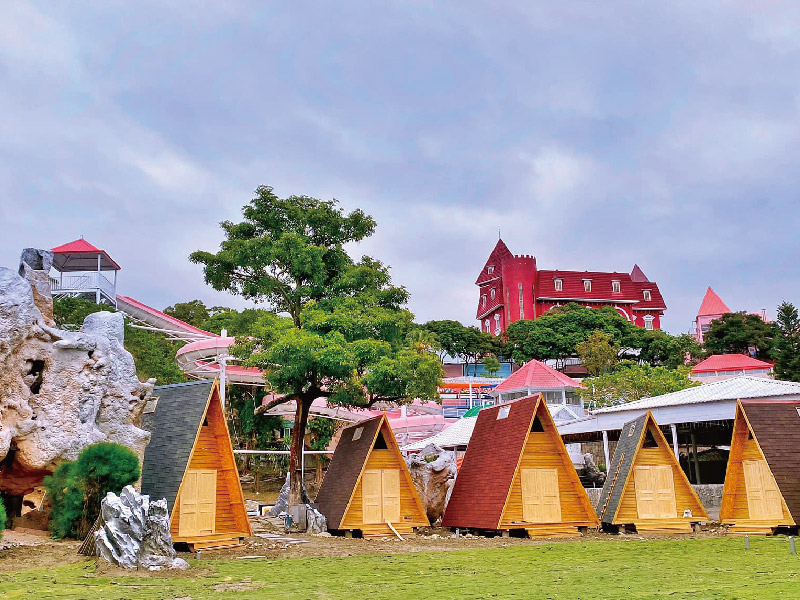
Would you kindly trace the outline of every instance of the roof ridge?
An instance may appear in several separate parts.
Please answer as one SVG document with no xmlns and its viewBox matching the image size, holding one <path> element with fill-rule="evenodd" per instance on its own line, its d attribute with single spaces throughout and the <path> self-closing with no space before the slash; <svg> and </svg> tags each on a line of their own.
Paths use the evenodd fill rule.
<svg viewBox="0 0 800 600">
<path fill-rule="evenodd" d="M 206 379 L 202 380 L 183 382 L 179 383 L 167 384 L 159 386 L 155 386 L 154 390 L 158 389 L 162 389 L 180 387 L 195 385 L 204 384 L 213 384 L 214 379 Z"/>
</svg>

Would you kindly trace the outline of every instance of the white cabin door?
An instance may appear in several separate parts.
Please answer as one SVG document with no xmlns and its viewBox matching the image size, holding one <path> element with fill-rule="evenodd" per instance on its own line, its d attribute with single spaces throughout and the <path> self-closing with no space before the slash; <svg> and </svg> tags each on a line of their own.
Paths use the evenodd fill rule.
<svg viewBox="0 0 800 600">
<path fill-rule="evenodd" d="M 520 471 L 523 513 L 523 521 L 533 523 L 557 523 L 561 521 L 560 495 L 558 485 L 558 474 L 557 469 L 538 468 L 525 468 Z"/>
</svg>

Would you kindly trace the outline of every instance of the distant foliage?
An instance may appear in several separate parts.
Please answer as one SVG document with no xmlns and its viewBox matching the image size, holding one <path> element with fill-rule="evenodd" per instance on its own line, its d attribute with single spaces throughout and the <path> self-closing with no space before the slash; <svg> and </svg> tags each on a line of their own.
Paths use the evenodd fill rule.
<svg viewBox="0 0 800 600">
<path fill-rule="evenodd" d="M 776 378 L 789 381 L 800 381 L 800 318 L 796 307 L 790 303 L 784 302 L 778 308 L 776 321 L 777 327 L 773 350 L 774 362 L 774 371 Z"/>
<path fill-rule="evenodd" d="M 578 392 L 589 407 L 601 407 L 633 401 L 648 397 L 653 397 L 699 385 L 688 377 L 689 370 L 686 366 L 678 369 L 668 369 L 664 367 L 653 367 L 649 365 L 640 365 L 628 361 L 617 364 L 611 372 L 595 377 L 584 379 L 582 383 L 585 387 Z"/>
<path fill-rule="evenodd" d="M 103 442 L 87 446 L 80 454 L 77 461 L 61 463 L 52 476 L 45 477 L 44 484 L 52 503 L 52 511 L 50 525 L 53 537 L 59 538 L 70 537 L 80 539 L 85 538 L 99 514 L 101 501 L 109 491 L 118 494 L 127 485 L 133 484 L 139 479 L 141 472 L 138 458 L 135 453 L 128 448 L 119 444 Z"/>
<path fill-rule="evenodd" d="M 4 528 L 5 530 L 7 520 L 7 516 L 4 505 L 2 499 L 0 499 L 0 539 L 1 541 Z"/>
<path fill-rule="evenodd" d="M 706 351 L 710 354 L 750 354 L 750 348 L 754 349 L 757 358 L 766 360 L 770 358 L 775 332 L 775 326 L 764 322 L 759 315 L 740 313 L 728 313 L 710 323 L 709 331 L 704 334 L 704 343 Z"/>
<path fill-rule="evenodd" d="M 209 319 L 210 315 L 210 311 L 202 301 L 196 299 L 187 302 L 177 303 L 164 309 L 164 313 L 187 323 L 195 327 L 202 328 L 203 323 Z"/>
<path fill-rule="evenodd" d="M 618 348 L 613 345 L 613 339 L 612 335 L 601 331 L 595 331 L 589 338 L 576 346 L 576 350 L 588 372 L 592 376 L 596 376 L 608 372 L 617 361 L 618 352 Z"/>
<path fill-rule="evenodd" d="M 499 372 L 501 368 L 501 364 L 494 354 L 483 358 L 483 364 L 485 372 L 487 377 L 496 377 Z"/>
<path fill-rule="evenodd" d="M 126 316 L 124 346 L 133 356 L 139 379 L 144 380 L 155 377 L 159 385 L 184 382 L 186 378 L 177 366 L 175 355 L 181 344 L 167 339 L 165 335 L 152 331 L 136 328 L 131 325 L 130 320 Z M 80 329 L 87 315 L 101 311 L 114 311 L 113 307 L 106 305 L 98 305 L 86 298 L 54 298 L 54 316 L 58 327 L 74 330 Z"/>
</svg>

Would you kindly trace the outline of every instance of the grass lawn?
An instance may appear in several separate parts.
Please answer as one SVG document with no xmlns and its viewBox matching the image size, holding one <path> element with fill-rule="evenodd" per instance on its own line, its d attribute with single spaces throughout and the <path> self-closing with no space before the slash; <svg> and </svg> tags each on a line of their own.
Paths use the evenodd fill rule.
<svg viewBox="0 0 800 600">
<path fill-rule="evenodd" d="M 593 542 L 572 542 L 465 551 L 324 558 L 301 558 L 216 561 L 212 560 L 192 561 L 192 571 L 174 576 L 114 575 L 96 573 L 93 561 L 44 570 L 32 570 L 0 575 L 0 596 L 3 600 L 60 598 L 79 599 L 156 599 L 181 598 L 203 599 L 250 598 L 376 600 L 454 599 L 473 598 L 582 599 L 743 599 L 800 598 L 800 556 L 790 554 L 786 538 L 751 538 L 751 550 L 745 550 L 743 538 L 713 538 L 697 540 L 628 540 Z"/>
</svg>

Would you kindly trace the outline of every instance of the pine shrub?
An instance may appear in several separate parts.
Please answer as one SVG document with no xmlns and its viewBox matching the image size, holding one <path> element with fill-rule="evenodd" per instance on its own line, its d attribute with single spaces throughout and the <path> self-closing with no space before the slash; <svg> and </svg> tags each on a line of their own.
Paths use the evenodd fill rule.
<svg viewBox="0 0 800 600">
<path fill-rule="evenodd" d="M 140 475 L 140 467 L 137 455 L 126 447 L 119 444 L 103 442 L 86 447 L 80 454 L 77 461 L 61 463 L 52 476 L 46 477 L 44 483 L 52 503 L 52 510 L 50 524 L 52 535 L 57 538 L 71 537 L 81 539 L 87 535 L 99 515 L 101 501 L 109 491 L 118 494 L 124 487 L 137 481 Z"/>
</svg>

